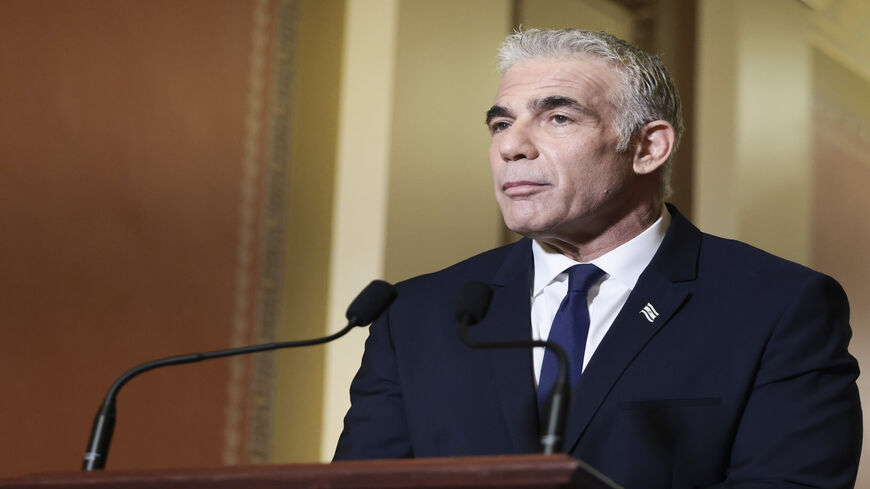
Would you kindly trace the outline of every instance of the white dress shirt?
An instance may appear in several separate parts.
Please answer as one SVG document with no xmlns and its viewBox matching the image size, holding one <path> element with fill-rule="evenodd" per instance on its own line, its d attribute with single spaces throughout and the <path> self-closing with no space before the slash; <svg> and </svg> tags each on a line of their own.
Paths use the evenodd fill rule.
<svg viewBox="0 0 870 489">
<path fill-rule="evenodd" d="M 601 279 L 588 292 L 587 300 L 589 307 L 590 326 L 586 342 L 583 369 L 587 364 L 623 306 L 641 274 L 650 262 L 663 240 L 671 219 L 669 212 L 663 207 L 662 216 L 636 237 L 590 262 L 605 272 Z M 567 292 L 568 283 L 566 269 L 578 263 L 547 246 L 533 240 L 534 280 L 531 296 L 531 313 L 532 339 L 547 339 L 555 315 Z M 538 384 L 545 348 L 534 348 L 533 353 L 534 378 Z"/>
</svg>

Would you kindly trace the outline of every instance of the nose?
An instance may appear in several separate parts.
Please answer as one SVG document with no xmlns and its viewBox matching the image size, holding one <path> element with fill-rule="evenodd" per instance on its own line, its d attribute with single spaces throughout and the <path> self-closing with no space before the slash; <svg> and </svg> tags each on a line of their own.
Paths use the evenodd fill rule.
<svg viewBox="0 0 870 489">
<path fill-rule="evenodd" d="M 526 122 L 515 121 L 502 135 L 499 139 L 499 152 L 502 159 L 506 162 L 516 161 L 524 159 L 534 159 L 538 157 L 538 151 L 532 136 L 532 129 Z"/>
</svg>

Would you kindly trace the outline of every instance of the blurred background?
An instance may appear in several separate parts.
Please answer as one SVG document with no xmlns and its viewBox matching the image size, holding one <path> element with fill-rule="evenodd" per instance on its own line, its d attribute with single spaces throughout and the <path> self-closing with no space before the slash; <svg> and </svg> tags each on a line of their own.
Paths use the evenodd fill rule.
<svg viewBox="0 0 870 489">
<path fill-rule="evenodd" d="M 502 38 L 518 25 L 606 30 L 660 55 L 675 75 L 683 98 L 688 130 L 675 165 L 673 202 L 706 232 L 743 240 L 836 277 L 846 289 L 852 305 L 853 353 L 863 363 L 870 361 L 870 191 L 870 1 L 851 0 L 0 0 L 0 431 L 0 477 L 79 468 L 94 413 L 112 381 L 126 369 L 153 358 L 260 342 L 315 337 L 343 327 L 346 304 L 373 277 L 396 281 L 440 268 L 513 239 L 502 225 L 489 180 L 484 116 L 498 85 L 494 53 Z M 348 404 L 348 385 L 359 363 L 366 331 L 359 330 L 331 346 L 215 361 L 152 372 L 132 381 L 120 394 L 118 421 L 108 468 L 195 467 L 330 460 Z M 866 462 L 857 486 L 870 487 Z"/>
</svg>

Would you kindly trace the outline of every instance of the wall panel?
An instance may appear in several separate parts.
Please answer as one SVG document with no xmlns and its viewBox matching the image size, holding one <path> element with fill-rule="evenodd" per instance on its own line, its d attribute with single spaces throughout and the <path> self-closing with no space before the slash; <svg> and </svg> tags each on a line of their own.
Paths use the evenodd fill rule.
<svg viewBox="0 0 870 489">
<path fill-rule="evenodd" d="M 249 342 L 258 335 L 261 230 L 267 155 L 273 22 L 276 2 L 227 0 L 84 1 L 12 0 L 0 2 L 0 245 L 0 389 L 4 400 L 0 409 L 0 476 L 50 470 L 75 470 L 80 464 L 92 417 L 111 381 L 127 368 L 152 358 Z M 152 372 L 132 381 L 120 394 L 118 423 L 109 468 L 222 465 L 246 460 L 250 416 L 249 385 L 256 382 L 246 360 L 225 360 Z"/>
</svg>

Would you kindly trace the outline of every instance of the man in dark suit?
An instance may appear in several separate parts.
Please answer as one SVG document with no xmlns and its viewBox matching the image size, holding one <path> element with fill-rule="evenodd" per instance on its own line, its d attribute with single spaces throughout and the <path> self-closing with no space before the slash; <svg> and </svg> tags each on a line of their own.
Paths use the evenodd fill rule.
<svg viewBox="0 0 870 489">
<path fill-rule="evenodd" d="M 509 36 L 499 53 L 502 82 L 486 120 L 492 136 L 489 158 L 498 202 L 508 227 L 527 238 L 436 272 L 398 284 L 399 298 L 372 327 L 360 370 L 351 387 L 351 403 L 335 459 L 417 457 L 537 452 L 543 410 L 538 396 L 551 387 L 552 363 L 545 352 L 516 349 L 480 351 L 462 344 L 454 314 L 458 292 L 469 280 L 487 283 L 495 290 L 489 314 L 469 332 L 476 342 L 549 338 L 567 346 L 571 360 L 571 401 L 563 448 L 625 488 L 756 487 L 853 487 L 860 453 L 861 411 L 855 382 L 859 366 L 846 350 L 851 333 L 845 294 L 833 279 L 743 244 L 703 234 L 664 201 L 668 193 L 668 164 L 682 131 L 679 101 L 674 84 L 659 60 L 614 37 L 599 32 L 530 30 Z"/>
</svg>

